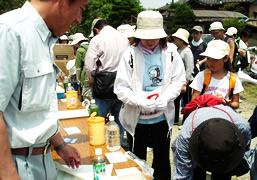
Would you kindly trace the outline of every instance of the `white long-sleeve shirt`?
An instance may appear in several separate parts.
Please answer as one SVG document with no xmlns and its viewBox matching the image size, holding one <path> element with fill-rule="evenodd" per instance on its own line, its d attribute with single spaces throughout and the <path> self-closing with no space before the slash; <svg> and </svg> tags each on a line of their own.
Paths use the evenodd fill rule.
<svg viewBox="0 0 257 180">
<path fill-rule="evenodd" d="M 91 82 L 95 82 L 93 77 L 95 74 L 95 70 L 97 69 L 96 62 L 99 58 L 102 64 L 99 68 L 99 72 L 116 72 L 121 58 L 123 54 L 128 47 L 129 46 L 129 42 L 127 38 L 111 26 L 107 25 L 107 26 L 103 27 L 99 34 L 92 38 L 89 45 L 85 59 L 85 66 L 86 72 L 88 77 Z"/>
</svg>

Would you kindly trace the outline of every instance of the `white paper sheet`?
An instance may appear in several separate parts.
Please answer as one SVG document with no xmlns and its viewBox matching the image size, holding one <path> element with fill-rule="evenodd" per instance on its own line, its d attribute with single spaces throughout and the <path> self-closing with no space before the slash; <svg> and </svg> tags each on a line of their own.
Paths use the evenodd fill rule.
<svg viewBox="0 0 257 180">
<path fill-rule="evenodd" d="M 136 167 L 132 167 L 132 168 L 118 169 L 115 170 L 116 174 L 119 176 L 126 175 L 130 174 L 141 173 Z"/>
<path fill-rule="evenodd" d="M 116 163 L 123 162 L 127 161 L 127 159 L 124 154 L 120 151 L 116 151 L 118 152 L 105 153 L 105 155 L 111 164 L 112 163 Z"/>
<path fill-rule="evenodd" d="M 66 97 L 65 99 L 59 99 L 63 102 L 67 102 L 67 101 Z"/>
<path fill-rule="evenodd" d="M 74 179 L 77 179 L 76 177 L 78 177 L 85 180 L 92 180 L 93 178 L 93 166 L 91 165 L 80 165 L 78 169 L 74 169 L 70 168 L 66 165 L 62 165 L 57 162 L 54 162 L 57 169 L 58 170 L 65 172 L 74 176 Z M 110 164 L 106 165 L 106 176 L 102 176 L 101 180 L 108 179 L 113 179 L 113 180 L 117 179 L 117 176 L 111 176 L 111 173 L 113 168 L 113 164 Z M 59 175 L 61 175 L 65 176 L 65 174 L 63 173 L 59 173 Z M 73 179 L 73 178 L 70 179 L 74 180 Z M 61 179 L 60 177 L 59 179 Z M 113 178 L 110 178 L 111 177 Z"/>
<path fill-rule="evenodd" d="M 70 134 L 74 134 L 81 133 L 81 131 L 76 127 L 68 127 L 70 128 L 65 128 L 63 129 L 67 132 L 66 133 L 70 135 Z"/>
<path fill-rule="evenodd" d="M 131 167 L 133 168 L 117 169 L 115 170 L 117 175 L 119 178 L 119 180 L 145 180 L 145 178 L 141 172 L 135 167 Z"/>
<path fill-rule="evenodd" d="M 84 109 L 80 109 L 78 110 L 74 110 L 62 111 L 58 111 L 58 119 L 65 119 L 69 118 L 84 117 L 88 117 L 89 115 L 88 110 Z"/>
</svg>

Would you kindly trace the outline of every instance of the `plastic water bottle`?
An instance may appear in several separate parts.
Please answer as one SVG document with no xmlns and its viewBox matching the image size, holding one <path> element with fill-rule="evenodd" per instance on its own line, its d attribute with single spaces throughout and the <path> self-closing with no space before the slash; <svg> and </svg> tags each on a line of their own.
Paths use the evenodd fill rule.
<svg viewBox="0 0 257 180">
<path fill-rule="evenodd" d="M 71 85 L 71 83 L 68 83 L 68 87 L 66 88 L 66 92 L 69 91 L 75 91 L 75 90 Z"/>
<path fill-rule="evenodd" d="M 95 157 L 93 159 L 93 164 L 92 162 L 93 168 L 94 180 L 98 180 L 101 179 L 97 176 L 102 175 L 106 175 L 105 168 L 106 164 L 105 159 L 102 155 L 102 149 L 100 148 L 96 148 L 95 151 Z"/>
<path fill-rule="evenodd" d="M 69 81 L 67 76 L 65 76 L 63 82 L 63 87 L 66 93 L 66 90 L 68 86 Z"/>
<path fill-rule="evenodd" d="M 109 116 L 109 122 L 106 124 L 105 129 L 106 142 L 106 146 L 109 151 L 118 151 L 120 148 L 120 132 L 118 124 L 114 121 L 114 116 Z"/>
<path fill-rule="evenodd" d="M 96 115 L 94 116 L 99 116 L 99 108 L 95 103 L 95 99 L 91 99 L 91 100 L 90 104 L 88 108 L 89 116 L 94 112 L 96 112 Z"/>
</svg>

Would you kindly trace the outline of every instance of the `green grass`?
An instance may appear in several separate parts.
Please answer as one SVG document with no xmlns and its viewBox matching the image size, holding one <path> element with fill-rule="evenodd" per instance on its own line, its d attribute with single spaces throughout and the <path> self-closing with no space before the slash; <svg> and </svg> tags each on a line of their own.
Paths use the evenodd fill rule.
<svg viewBox="0 0 257 180">
<path fill-rule="evenodd" d="M 244 84 L 243 82 L 244 91 L 240 93 L 240 97 L 242 100 L 246 100 L 248 103 L 253 104 L 257 104 L 257 84 L 256 84 L 245 82 Z"/>
</svg>

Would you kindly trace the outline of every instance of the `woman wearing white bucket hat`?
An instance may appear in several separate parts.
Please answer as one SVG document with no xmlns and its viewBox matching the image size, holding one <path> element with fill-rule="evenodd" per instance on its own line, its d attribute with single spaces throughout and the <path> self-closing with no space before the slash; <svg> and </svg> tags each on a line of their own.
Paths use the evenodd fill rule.
<svg viewBox="0 0 257 180">
<path fill-rule="evenodd" d="M 238 30 L 234 27 L 229 27 L 227 30 L 227 32 L 225 34 L 230 37 L 231 37 L 235 40 L 237 38 L 237 34 Z"/>
<path fill-rule="evenodd" d="M 134 37 L 135 27 L 136 27 L 135 25 L 131 26 L 130 24 L 123 24 L 119 26 L 118 25 L 117 30 L 123 34 L 124 36 L 128 38 L 130 45 L 132 45 L 134 41 Z"/>
<path fill-rule="evenodd" d="M 237 109 L 239 106 L 239 93 L 244 90 L 241 82 L 237 76 L 233 73 L 231 71 L 232 68 L 229 59 L 229 45 L 225 42 L 221 40 L 213 40 L 208 43 L 206 51 L 200 54 L 207 57 L 207 62 L 209 69 L 199 72 L 193 81 L 189 86 L 193 89 L 192 100 L 198 97 L 202 94 L 212 94 L 223 99 L 223 104 L 229 106 L 234 109 Z M 208 84 L 206 84 L 207 74 L 209 74 L 209 80 L 210 80 Z M 232 87 L 232 82 L 233 77 L 235 79 L 234 83 L 234 87 Z"/>
<path fill-rule="evenodd" d="M 194 60 L 192 52 L 188 46 L 189 42 L 188 41 L 189 33 L 187 30 L 180 28 L 175 32 L 177 33 L 172 34 L 173 40 L 174 38 L 174 42 L 177 46 L 178 47 L 178 51 L 183 61 L 185 70 L 186 72 L 186 82 L 181 90 L 181 92 L 180 96 L 177 97 L 175 101 L 175 123 L 178 123 L 179 119 L 179 115 L 180 103 L 181 98 L 183 98 L 183 105 L 186 106 L 191 99 L 191 90 L 189 87 L 189 81 L 190 83 L 193 79 L 193 76 L 192 76 L 194 68 Z"/>
<path fill-rule="evenodd" d="M 149 140 L 151 140 L 154 157 L 153 161 L 154 175 L 155 180 L 171 180 L 171 170 L 169 157 L 170 147 L 170 133 L 174 120 L 174 100 L 179 94 L 182 87 L 185 82 L 185 72 L 183 63 L 178 53 L 174 44 L 167 44 L 167 36 L 163 28 L 163 17 L 159 12 L 151 11 L 144 11 L 138 14 L 137 23 L 137 28 L 134 35 L 135 41 L 133 45 L 127 49 L 122 58 L 117 73 L 114 90 L 118 97 L 124 104 L 121 109 L 120 114 L 120 120 L 123 126 L 128 131 L 129 149 L 141 159 L 146 159 L 146 153 Z"/>
</svg>

